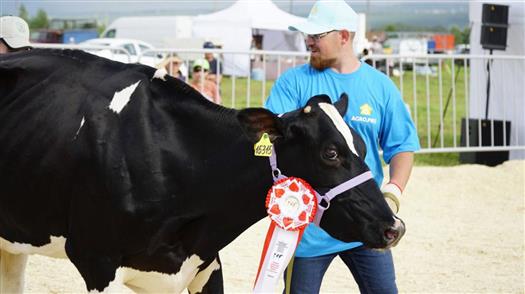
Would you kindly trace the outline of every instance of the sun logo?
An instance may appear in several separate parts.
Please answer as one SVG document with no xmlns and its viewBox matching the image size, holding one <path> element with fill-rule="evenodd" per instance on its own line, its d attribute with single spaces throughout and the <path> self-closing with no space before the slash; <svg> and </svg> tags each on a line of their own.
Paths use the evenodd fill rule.
<svg viewBox="0 0 525 294">
<path fill-rule="evenodd" d="M 364 105 L 360 106 L 360 113 L 361 115 L 365 115 L 370 116 L 372 114 L 372 110 L 373 110 L 371 106 L 368 104 L 362 104 Z"/>
</svg>

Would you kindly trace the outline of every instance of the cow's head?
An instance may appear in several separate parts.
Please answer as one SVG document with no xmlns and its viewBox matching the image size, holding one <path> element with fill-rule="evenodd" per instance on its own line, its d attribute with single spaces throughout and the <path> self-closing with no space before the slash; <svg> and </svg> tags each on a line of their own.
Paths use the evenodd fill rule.
<svg viewBox="0 0 525 294">
<path fill-rule="evenodd" d="M 348 98 L 344 93 L 333 106 L 328 96 L 322 95 L 312 97 L 305 107 L 285 114 L 279 117 L 264 109 L 246 109 L 241 111 L 238 116 L 246 132 L 252 141 L 257 141 L 264 132 L 268 133 L 275 146 L 279 167 L 284 175 L 303 178 L 310 183 L 313 188 L 322 194 L 334 187 L 369 170 L 365 163 L 366 147 L 360 136 L 345 123 L 342 118 L 348 106 Z M 396 244 L 405 231 L 404 224 L 392 213 L 375 181 L 371 179 L 341 194 L 331 201 L 329 208 L 324 213 L 320 225 L 326 231 L 335 238 L 346 242 L 360 241 L 370 248 L 385 248 Z"/>
</svg>

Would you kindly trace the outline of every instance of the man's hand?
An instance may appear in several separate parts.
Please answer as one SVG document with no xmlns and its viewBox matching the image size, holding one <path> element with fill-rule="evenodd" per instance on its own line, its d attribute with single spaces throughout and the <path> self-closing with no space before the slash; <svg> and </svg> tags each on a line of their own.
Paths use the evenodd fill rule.
<svg viewBox="0 0 525 294">
<path fill-rule="evenodd" d="M 396 185 L 392 183 L 387 183 L 382 187 L 381 191 L 382 191 L 386 201 L 392 211 L 396 214 L 398 213 L 400 206 L 399 199 L 402 193 L 401 189 Z"/>
</svg>

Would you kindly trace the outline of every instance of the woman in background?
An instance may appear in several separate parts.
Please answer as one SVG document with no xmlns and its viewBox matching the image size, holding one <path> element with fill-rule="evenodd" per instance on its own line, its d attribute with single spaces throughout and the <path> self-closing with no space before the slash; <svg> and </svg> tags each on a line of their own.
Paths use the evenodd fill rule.
<svg viewBox="0 0 525 294">
<path fill-rule="evenodd" d="M 177 55 L 173 55 L 168 57 L 158 66 L 159 69 L 164 68 L 167 72 L 168 74 L 185 82 L 186 82 L 186 78 L 184 75 L 181 70 L 181 66 L 183 62 Z"/>
<path fill-rule="evenodd" d="M 210 67 L 208 61 L 204 59 L 198 59 L 194 61 L 192 68 L 192 77 L 189 84 L 201 93 L 205 97 L 209 100 L 217 104 L 221 104 L 221 99 L 219 91 L 216 84 L 207 79 L 207 77 Z"/>
</svg>

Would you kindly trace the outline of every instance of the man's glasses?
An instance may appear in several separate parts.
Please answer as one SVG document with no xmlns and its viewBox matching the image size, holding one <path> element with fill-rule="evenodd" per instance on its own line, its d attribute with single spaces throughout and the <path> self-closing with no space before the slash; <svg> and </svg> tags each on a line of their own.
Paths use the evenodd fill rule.
<svg viewBox="0 0 525 294">
<path fill-rule="evenodd" d="M 327 32 L 316 34 L 304 34 L 304 38 L 306 39 L 310 38 L 316 42 L 323 38 L 329 34 L 338 30 L 332 30 Z"/>
<path fill-rule="evenodd" d="M 206 72 L 209 70 L 205 69 L 204 70 L 201 66 L 197 66 L 193 68 L 193 72 L 198 72 L 202 71 Z"/>
</svg>

